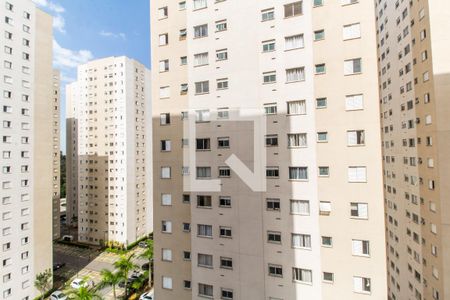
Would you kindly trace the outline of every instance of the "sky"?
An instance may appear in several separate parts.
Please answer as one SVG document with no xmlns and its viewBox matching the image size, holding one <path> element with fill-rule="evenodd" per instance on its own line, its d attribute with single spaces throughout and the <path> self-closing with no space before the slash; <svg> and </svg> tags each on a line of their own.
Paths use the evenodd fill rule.
<svg viewBox="0 0 450 300">
<path fill-rule="evenodd" d="M 124 55 L 135 59 L 150 68 L 150 37 L 149 0 L 33 0 L 39 7 L 53 16 L 53 66 L 61 71 L 61 149 L 65 154 L 65 85 L 76 80 L 76 67 L 91 60 L 111 56 L 120 56 Z"/>
</svg>

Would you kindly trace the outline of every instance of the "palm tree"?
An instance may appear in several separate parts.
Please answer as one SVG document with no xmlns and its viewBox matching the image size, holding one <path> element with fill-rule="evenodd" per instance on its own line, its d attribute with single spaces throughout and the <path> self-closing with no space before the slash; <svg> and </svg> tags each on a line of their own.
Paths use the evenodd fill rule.
<svg viewBox="0 0 450 300">
<path fill-rule="evenodd" d="M 147 241 L 146 239 L 147 247 L 144 252 L 140 255 L 140 257 L 148 259 L 149 263 L 149 283 L 151 286 L 152 276 L 152 269 L 151 267 L 153 259 L 154 252 L 153 251 L 153 241 L 152 239 L 148 239 Z"/>
<path fill-rule="evenodd" d="M 97 300 L 102 300 L 102 298 L 96 291 L 92 289 L 88 289 L 87 287 L 81 286 L 81 287 L 77 289 L 73 289 L 68 292 L 68 298 L 72 300 L 94 300 L 99 299 Z"/>
<path fill-rule="evenodd" d="M 51 288 L 52 284 L 52 272 L 49 268 L 43 272 L 36 275 L 36 278 L 34 284 L 37 290 L 38 289 L 41 293 L 41 299 L 44 299 L 44 296 L 47 291 Z"/>
<path fill-rule="evenodd" d="M 134 254 L 132 254 L 127 257 L 123 255 L 122 255 L 120 259 L 114 263 L 115 268 L 117 269 L 121 276 L 125 281 L 125 295 L 127 295 L 128 280 L 128 276 L 131 270 L 135 269 L 137 267 L 132 261 L 133 256 L 134 258 Z"/>
<path fill-rule="evenodd" d="M 138 291 L 142 288 L 144 287 L 149 275 L 149 272 L 147 271 L 145 271 L 141 276 L 132 282 L 131 286 L 134 290 Z"/>
<path fill-rule="evenodd" d="M 100 283 L 98 284 L 97 289 L 99 290 L 105 288 L 103 287 L 111 286 L 113 290 L 113 294 L 114 300 L 116 299 L 116 287 L 122 279 L 123 277 L 121 273 L 119 272 L 114 272 L 107 269 L 103 269 L 101 272 L 102 279 Z"/>
</svg>

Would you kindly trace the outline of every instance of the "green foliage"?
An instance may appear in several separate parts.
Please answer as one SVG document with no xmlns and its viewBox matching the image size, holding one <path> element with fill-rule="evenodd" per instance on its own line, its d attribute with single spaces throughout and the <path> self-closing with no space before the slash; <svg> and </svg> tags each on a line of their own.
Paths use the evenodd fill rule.
<svg viewBox="0 0 450 300">
<path fill-rule="evenodd" d="M 52 285 L 52 269 L 48 269 L 43 272 L 38 274 L 37 273 L 35 280 L 34 285 L 41 293 L 41 299 L 44 299 L 44 296 L 47 291 L 51 289 Z"/>
<path fill-rule="evenodd" d="M 97 300 L 95 299 L 101 300 L 102 298 L 95 290 L 86 288 L 82 286 L 78 289 L 71 289 L 68 293 L 67 295 L 69 299 L 74 300 Z"/>
<path fill-rule="evenodd" d="M 116 294 L 116 287 L 120 282 L 120 281 L 124 279 L 122 274 L 120 272 L 116 272 L 105 269 L 104 268 L 101 272 L 102 279 L 98 286 L 97 285 L 97 289 L 103 289 L 104 287 L 111 286 L 113 290 L 113 293 L 114 299 L 117 299 Z"/>
<path fill-rule="evenodd" d="M 129 274 L 131 270 L 136 269 L 137 265 L 133 263 L 132 259 L 134 258 L 134 254 L 132 254 L 128 256 L 122 255 L 118 261 L 114 262 L 114 266 L 125 280 L 125 293 L 127 296 L 128 292 L 128 283 L 127 279 Z"/>
</svg>

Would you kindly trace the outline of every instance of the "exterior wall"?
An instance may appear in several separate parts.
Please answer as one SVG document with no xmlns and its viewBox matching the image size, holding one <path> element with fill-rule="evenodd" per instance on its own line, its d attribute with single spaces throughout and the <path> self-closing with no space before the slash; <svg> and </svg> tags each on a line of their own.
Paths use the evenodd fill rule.
<svg viewBox="0 0 450 300">
<path fill-rule="evenodd" d="M 70 119 L 72 141 L 70 148 L 72 159 L 69 167 L 71 172 L 78 170 L 75 177 L 72 172 L 70 188 L 73 192 L 71 202 L 77 194 L 78 241 L 86 243 L 99 244 L 110 242 L 127 245 L 148 234 L 151 217 L 146 207 L 151 198 L 146 195 L 146 169 L 151 167 L 151 158 L 145 151 L 145 142 L 148 132 L 144 122 L 150 99 L 146 91 L 150 76 L 144 66 L 137 62 L 124 57 L 109 57 L 78 66 L 78 82 L 68 88 L 72 115 Z"/>
<path fill-rule="evenodd" d="M 177 2 L 151 1 L 153 110 L 154 196 L 155 230 L 155 289 L 158 299 L 200 299 L 199 284 L 213 285 L 213 298 L 222 298 L 222 289 L 232 290 L 234 299 L 358 299 L 362 298 L 386 299 L 386 278 L 382 171 L 380 145 L 377 79 L 374 4 L 367 2 L 344 6 L 327 0 L 323 6 L 313 7 L 312 1 L 303 1 L 303 15 L 284 19 L 284 5 L 294 1 L 275 2 L 266 0 L 235 3 L 231 1 L 207 1 L 207 8 L 194 9 L 192 1 L 187 2 L 187 9 L 180 9 Z M 230 178 L 221 178 L 221 191 L 190 191 L 184 183 L 196 176 L 196 166 L 211 167 L 211 179 L 218 179 L 218 168 L 226 166 L 228 157 L 235 153 L 252 171 L 261 161 L 254 161 L 253 150 L 259 146 L 252 141 L 255 133 L 252 124 L 235 120 L 217 120 L 217 110 L 224 107 L 232 116 L 235 112 L 256 113 L 256 117 L 263 117 L 263 108 L 269 104 L 277 107 L 277 114 L 265 115 L 266 134 L 278 134 L 278 146 L 264 148 L 266 159 L 263 163 L 264 173 L 266 166 L 278 166 L 279 177 L 266 180 L 267 191 L 254 193 L 232 169 Z M 193 124 L 196 131 L 195 138 L 210 138 L 210 150 L 196 152 L 194 135 L 189 138 L 189 148 L 179 144 L 188 123 Z M 367 167 L 367 180 L 363 183 L 348 183 L 346 170 L 351 166 Z M 347 130 L 366 130 L 366 144 L 360 147 L 347 147 Z M 348 112 L 345 108 L 345 95 L 364 94 L 364 106 L 362 110 Z M 361 22 L 361 39 L 342 41 L 342 26 Z M 344 59 L 362 58 L 363 70 L 361 74 L 344 76 Z M 363 257 L 352 255 L 352 239 L 369 240 L 371 254 Z M 291 235 L 295 233 L 311 235 L 311 249 L 296 249 L 291 246 Z M 309 216 L 295 215 L 290 212 L 290 200 L 308 200 L 310 205 Z M 369 203 L 368 219 L 351 218 L 350 202 Z M 287 140 L 288 133 L 307 133 L 308 147 L 289 148 Z M 305 81 L 286 83 L 286 68 L 305 67 Z M 286 51 L 284 38 L 298 34 L 304 34 L 304 48 Z M 354 276 L 369 277 L 371 291 L 367 293 L 354 293 Z M 306 100 L 306 114 L 288 115 L 287 101 Z M 293 280 L 293 268 L 312 270 L 312 283 L 301 283 Z M 308 167 L 308 180 L 289 180 L 289 167 Z M 209 109 L 211 116 L 210 122 L 195 123 L 192 119 L 198 109 Z M 201 224 L 212 225 L 212 239 L 198 236 L 197 227 Z M 208 37 L 194 38 L 194 26 L 208 24 Z M 209 93 L 195 95 L 195 83 L 209 80 Z M 194 54 L 209 53 L 208 64 L 194 67 Z M 331 201 L 332 211 L 328 217 L 319 212 L 319 201 Z M 210 268 L 199 265 L 198 254 L 212 255 L 213 264 Z M 196 196 L 211 196 L 212 206 L 206 209 L 198 206 Z M 263 85 L 263 72 L 276 71 L 276 83 Z M 267 210 L 266 198 L 279 198 L 280 211 Z M 274 52 L 262 53 L 262 41 L 273 40 L 277 43 Z M 275 12 L 274 20 L 261 22 L 261 12 L 272 7 Z M 284 274 L 280 277 L 269 275 L 269 264 L 281 265 Z M 326 33 L 324 41 L 313 41 L 312 31 L 324 28 Z M 281 243 L 269 243 L 266 236 L 272 231 L 281 233 Z M 232 239 L 219 237 L 220 226 L 232 227 Z M 218 149 L 217 137 L 229 137 L 230 149 Z M 220 268 L 220 257 L 232 257 L 233 269 Z M 329 143 L 316 143 L 316 135 L 322 131 L 328 131 Z M 218 49 L 228 49 L 228 60 L 217 61 L 215 56 Z M 231 197 L 231 208 L 225 208 L 218 205 L 220 196 Z M 318 97 L 328 97 L 328 106 L 323 109 L 315 109 Z M 229 87 L 223 90 L 216 89 L 216 79 L 227 78 Z M 327 178 L 319 177 L 318 166 L 329 166 L 330 174 Z M 326 63 L 326 74 L 315 75 L 315 64 Z M 220 32 L 214 29 L 219 20 L 226 20 L 228 30 Z M 332 237 L 333 247 L 321 246 L 321 236 Z M 162 140 L 172 140 L 171 151 L 161 151 Z M 161 179 L 161 168 L 171 167 L 171 178 Z M 322 272 L 333 272 L 334 282 L 323 282 Z M 170 112 L 170 124 L 161 125 L 160 116 Z M 162 224 L 165 220 L 171 222 L 171 233 L 162 232 Z M 171 205 L 162 205 L 161 195 L 171 195 Z M 160 46 L 160 35 L 168 33 L 168 45 Z M 168 59 L 169 70 L 159 70 L 160 62 Z M 171 279 L 172 288 L 163 288 L 163 278 Z M 169 87 L 170 95 L 160 96 L 161 87 Z M 180 90 L 180 84 L 188 84 L 189 90 L 185 95 Z M 197 162 L 182 160 L 182 153 L 186 159 L 192 153 Z M 191 260 L 183 259 L 183 251 L 190 251 Z M 187 65 L 178 65 L 182 56 L 187 56 Z M 182 29 L 187 30 L 187 39 L 179 38 Z M 161 16 L 161 9 L 167 6 L 168 16 Z M 171 250 L 170 260 L 161 256 Z M 190 226 L 190 230 L 183 230 L 183 222 Z M 189 197 L 190 202 L 183 202 L 183 194 Z M 330 14 L 340 16 L 331 19 Z"/>
<path fill-rule="evenodd" d="M 381 32 L 378 37 L 379 43 L 384 42 L 379 51 L 381 76 L 380 85 L 383 115 L 382 126 L 390 128 L 384 133 L 385 174 L 387 226 L 388 241 L 389 299 L 447 299 L 449 292 L 446 283 L 449 275 L 447 257 L 448 250 L 447 221 L 446 211 L 448 188 L 448 152 L 445 148 L 449 140 L 447 123 L 449 109 L 448 100 L 448 56 L 449 42 L 447 37 L 449 28 L 448 20 L 449 4 L 445 1 L 430 1 L 390 3 L 383 0 L 377 7 L 379 30 L 382 23 L 388 24 L 385 32 Z M 409 54 L 404 48 L 409 46 L 411 50 Z M 410 72 L 405 69 L 407 65 L 411 66 Z M 391 70 L 387 71 L 388 62 Z M 388 40 L 387 33 L 392 37 Z"/>
<path fill-rule="evenodd" d="M 3 298 L 18 299 L 33 299 L 37 294 L 34 288 L 35 275 L 52 267 L 52 151 L 53 143 L 52 118 L 47 117 L 52 114 L 53 105 L 52 98 L 52 18 L 40 10 L 29 0 L 19 1 L 0 1 L 0 13 L 2 33 L 1 46 L 5 50 L 0 53 L 1 68 L 0 73 L 2 79 L 0 104 L 2 108 L 0 115 L 2 125 L 0 146 L 2 170 L 0 177 L 0 196 L 1 230 L 0 243 L 2 247 L 0 254 L 2 283 L 0 287 L 0 294 Z M 12 53 L 8 54 L 5 47 L 12 47 Z M 13 20 L 10 24 L 5 23 L 7 17 Z M 29 40 L 29 46 L 24 45 L 24 39 Z M 7 3 L 12 4 L 12 9 L 8 9 Z M 8 33 L 12 34 L 12 38 L 7 38 Z M 30 54 L 28 59 L 23 53 Z M 7 63 L 11 63 L 10 69 Z"/>
<path fill-rule="evenodd" d="M 61 224 L 60 215 L 60 158 L 61 160 L 60 153 L 60 72 L 57 70 L 53 70 L 53 93 L 52 97 L 53 101 L 52 123 L 53 145 L 53 150 L 52 154 L 53 160 L 53 174 L 52 178 L 53 188 L 53 239 L 59 239 L 61 235 L 60 232 L 60 222 Z"/>
</svg>

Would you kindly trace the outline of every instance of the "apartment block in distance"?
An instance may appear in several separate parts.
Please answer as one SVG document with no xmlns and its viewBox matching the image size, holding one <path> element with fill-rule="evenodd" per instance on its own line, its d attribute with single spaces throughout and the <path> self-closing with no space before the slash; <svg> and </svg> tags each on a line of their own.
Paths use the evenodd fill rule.
<svg viewBox="0 0 450 300">
<path fill-rule="evenodd" d="M 53 93 L 52 97 L 53 103 L 52 120 L 53 148 L 52 152 L 53 160 L 53 178 L 52 176 L 53 183 L 52 187 L 53 187 L 53 237 L 54 240 L 60 238 L 60 169 L 60 161 L 61 157 L 60 148 L 60 72 L 57 70 L 53 70 Z"/>
<path fill-rule="evenodd" d="M 450 196 L 449 174 L 450 153 L 448 149 L 450 142 L 449 128 L 450 106 L 449 102 L 450 88 L 450 24 L 449 20 L 450 2 L 444 0 L 382 1 L 376 0 L 376 5 L 379 57 L 381 117 L 382 127 L 386 213 L 389 299 L 426 299 L 441 300 L 450 298 L 450 232 L 449 228 Z"/>
<path fill-rule="evenodd" d="M 153 0 L 151 4 L 152 56 L 152 90 L 154 186 L 155 294 L 159 300 L 208 298 L 257 300 L 328 299 L 387 299 L 387 291 L 383 183 L 376 33 L 374 1 L 335 0 L 331 1 L 258 0 L 232 1 L 195 0 L 181 1 Z M 261 191 L 251 188 L 242 170 L 230 167 L 233 153 L 251 173 L 259 165 L 265 186 Z M 237 117 L 244 115 L 265 120 L 265 133 L 261 136 L 252 124 Z M 220 190 L 203 188 L 220 180 Z M 264 152 L 265 161 L 255 159 L 254 153 Z M 196 132 L 192 137 L 192 126 Z"/>
<path fill-rule="evenodd" d="M 30 0 L 18 0 L 10 1 L 0 0 L 1 35 L 0 70 L 1 83 L 0 88 L 0 117 L 2 125 L 0 147 L 1 158 L 0 191 L 0 249 L 0 298 L 5 299 L 33 299 L 38 293 L 33 286 L 36 274 L 52 268 L 52 241 L 53 157 L 53 110 L 52 29 L 52 17 L 37 8 Z"/>
<path fill-rule="evenodd" d="M 146 149 L 146 145 L 150 145 L 151 124 L 145 120 L 150 111 L 150 72 L 140 63 L 126 57 L 109 57 L 78 66 L 78 80 L 68 85 L 67 90 L 68 130 L 67 155 L 68 188 L 68 222 L 74 217 L 73 202 L 77 205 L 75 218 L 78 224 L 78 241 L 91 244 L 103 244 L 107 242 L 125 246 L 145 236 L 152 231 L 151 171 L 151 151 Z"/>
</svg>

